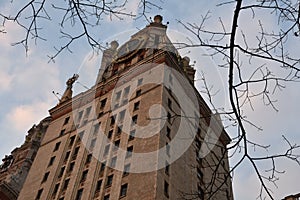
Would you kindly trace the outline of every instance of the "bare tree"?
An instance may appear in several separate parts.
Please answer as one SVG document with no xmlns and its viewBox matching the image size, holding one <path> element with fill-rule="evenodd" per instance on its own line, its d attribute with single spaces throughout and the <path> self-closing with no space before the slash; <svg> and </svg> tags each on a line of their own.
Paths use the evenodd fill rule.
<svg viewBox="0 0 300 200">
<path fill-rule="evenodd" d="M 230 108 L 219 111 L 232 125 L 237 127 L 237 134 L 233 141 L 228 149 L 234 154 L 241 151 L 243 155 L 237 163 L 232 166 L 231 173 L 246 160 L 250 162 L 261 184 L 261 189 L 258 198 L 261 199 L 269 198 L 274 199 L 268 186 L 268 182 L 275 184 L 282 172 L 277 169 L 276 162 L 279 158 L 289 159 L 300 165 L 300 155 L 296 153 L 300 146 L 291 142 L 284 136 L 282 136 L 288 147 L 284 153 L 262 156 L 255 156 L 250 153 L 249 148 L 261 148 L 267 151 L 271 146 L 259 144 L 248 139 L 249 131 L 246 126 L 250 125 L 257 129 L 261 129 L 247 118 L 246 108 L 249 104 L 253 110 L 253 101 L 260 98 L 266 106 L 270 106 L 277 112 L 275 91 L 284 89 L 286 82 L 299 82 L 300 58 L 295 52 L 290 52 L 288 47 L 290 40 L 295 41 L 299 40 L 300 24 L 299 18 L 300 14 L 299 8 L 300 4 L 298 1 L 279 0 L 248 2 L 239 0 L 220 3 L 218 6 L 231 6 L 235 8 L 229 31 L 220 18 L 220 29 L 208 30 L 206 27 L 210 17 L 210 13 L 206 14 L 199 23 L 187 23 L 178 21 L 197 38 L 199 44 L 180 44 L 181 48 L 190 47 L 204 47 L 210 52 L 209 56 L 217 60 L 219 66 L 228 69 L 228 88 Z M 256 40 L 251 40 L 249 35 L 241 27 L 240 17 L 247 12 L 252 12 L 252 20 L 257 20 L 260 30 L 255 36 Z M 262 11 L 267 13 L 277 20 L 278 30 L 268 30 L 264 25 L 264 18 L 261 19 L 257 13 Z M 204 91 L 212 105 L 213 96 L 210 89 L 206 83 L 205 78 L 201 78 L 204 82 Z M 256 164 L 263 161 L 270 162 L 272 167 L 269 169 L 263 169 Z M 219 162 L 215 162 L 214 177 L 217 177 Z M 207 192 L 213 195 L 216 191 L 208 190 Z M 219 63 L 222 59 L 223 63 Z"/>
<path fill-rule="evenodd" d="M 247 128 L 248 124 L 260 130 L 258 126 L 247 118 L 246 107 L 249 106 L 254 109 L 253 101 L 261 98 L 266 106 L 270 106 L 277 112 L 275 92 L 284 88 L 286 82 L 299 82 L 300 58 L 295 52 L 289 52 L 288 44 L 292 41 L 298 41 L 300 32 L 300 1 L 284 0 L 265 0 L 249 1 L 237 0 L 235 1 L 222 1 L 218 6 L 230 6 L 233 10 L 233 15 L 229 28 L 220 17 L 219 26 L 212 30 L 206 28 L 212 14 L 209 12 L 196 23 L 177 21 L 196 38 L 198 43 L 190 43 L 178 44 L 178 48 L 205 48 L 213 59 L 217 62 L 219 67 L 227 69 L 228 74 L 226 87 L 228 91 L 230 108 L 224 108 L 218 111 L 222 116 L 226 124 L 237 128 L 236 134 L 228 148 L 234 157 L 236 152 L 242 152 L 243 156 L 239 160 L 223 178 L 219 179 L 218 173 L 221 160 L 226 156 L 225 152 L 213 166 L 214 171 L 212 185 L 218 180 L 219 185 L 225 184 L 231 173 L 245 161 L 249 161 L 256 173 L 261 185 L 260 199 L 268 198 L 274 199 L 268 187 L 268 181 L 275 184 L 281 171 L 277 171 L 276 162 L 280 158 L 290 159 L 300 165 L 300 157 L 295 152 L 300 146 L 291 142 L 283 135 L 283 139 L 289 147 L 281 154 L 267 155 L 258 157 L 249 153 L 249 148 L 261 148 L 267 150 L 270 146 L 257 143 L 248 139 L 249 130 Z M 8 21 L 14 21 L 25 30 L 24 40 L 18 41 L 14 45 L 23 45 L 27 51 L 30 40 L 46 40 L 40 36 L 41 29 L 40 22 L 44 20 L 51 21 L 52 17 L 48 14 L 51 9 L 60 14 L 60 32 L 62 37 L 66 39 L 66 43 L 56 49 L 56 53 L 48 58 L 53 61 L 63 50 L 69 50 L 70 45 L 80 39 L 85 38 L 91 48 L 96 51 L 103 49 L 102 43 L 92 32 L 93 27 L 100 24 L 104 16 L 109 16 L 121 19 L 126 16 L 133 17 L 147 17 L 147 10 L 153 8 L 162 8 L 154 1 L 139 0 L 140 13 L 136 14 L 126 10 L 128 1 L 70 0 L 56 3 L 45 0 L 30 0 L 13 16 L 1 13 L 4 27 Z M 246 13 L 252 13 L 252 20 L 256 20 L 259 30 L 252 40 L 238 19 Z M 260 17 L 259 12 L 268 12 L 271 17 L 277 20 L 278 30 L 269 30 L 265 25 L 264 19 Z M 203 76 L 205 92 L 213 107 L 213 95 Z M 256 164 L 263 161 L 271 163 L 271 169 L 262 169 Z M 217 190 L 209 184 L 205 190 L 212 197 Z M 65 26 L 79 27 L 81 31 L 67 32 Z M 199 198 L 198 194 L 186 194 L 188 199 Z M 0 31 L 5 33 L 5 28 Z"/>
<path fill-rule="evenodd" d="M 93 28 L 100 25 L 104 17 L 116 18 L 121 20 L 125 17 L 129 17 L 136 18 L 145 16 L 148 10 L 154 7 L 160 9 L 158 5 L 146 0 L 139 0 L 139 6 L 140 14 L 134 13 L 126 8 L 129 0 L 112 1 L 92 0 L 78 1 L 80 0 L 69 0 L 60 2 L 45 0 L 29 0 L 31 1 L 26 1 L 20 6 L 17 2 L 11 1 L 11 6 L 22 7 L 14 14 L 1 12 L 0 15 L 3 21 L 2 23 L 4 27 L 6 26 L 7 22 L 12 21 L 14 22 L 24 30 L 24 37 L 20 41 L 16 41 L 13 45 L 23 45 L 27 54 L 31 39 L 35 42 L 39 40 L 46 40 L 48 39 L 43 37 L 43 29 L 42 24 L 45 23 L 51 24 L 58 15 L 60 34 L 60 38 L 63 39 L 64 44 L 59 47 L 54 47 L 56 51 L 55 55 L 48 56 L 52 62 L 62 51 L 66 50 L 71 52 L 70 45 L 83 38 L 87 41 L 88 45 L 95 51 L 103 50 L 105 47 L 99 37 L 93 32 Z M 5 33 L 5 27 L 2 31 L 0 32 Z"/>
</svg>

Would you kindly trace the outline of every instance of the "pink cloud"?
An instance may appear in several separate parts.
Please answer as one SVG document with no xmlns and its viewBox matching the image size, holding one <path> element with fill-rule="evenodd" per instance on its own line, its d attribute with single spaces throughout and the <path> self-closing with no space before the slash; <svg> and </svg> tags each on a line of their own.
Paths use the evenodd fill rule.
<svg viewBox="0 0 300 200">
<path fill-rule="evenodd" d="M 15 107 L 6 115 L 6 123 L 11 124 L 13 129 L 23 135 L 34 123 L 37 123 L 42 119 L 47 116 L 47 111 L 50 107 L 48 103 L 40 102 L 38 103 L 34 103 L 30 105 L 23 105 Z"/>
</svg>

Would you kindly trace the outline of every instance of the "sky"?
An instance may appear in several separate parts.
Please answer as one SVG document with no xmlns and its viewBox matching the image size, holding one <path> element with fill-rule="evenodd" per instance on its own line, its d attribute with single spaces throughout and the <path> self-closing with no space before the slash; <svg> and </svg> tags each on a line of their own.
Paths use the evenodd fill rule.
<svg viewBox="0 0 300 200">
<path fill-rule="evenodd" d="M 15 23 L 7 23 L 5 28 L 6 34 L 0 34 L 0 97 L 1 101 L 0 114 L 0 157 L 7 155 L 16 147 L 22 144 L 29 129 L 49 114 L 48 110 L 59 102 L 53 92 L 62 94 L 65 88 L 65 81 L 75 73 L 80 75 L 79 83 L 75 85 L 74 90 L 77 93 L 85 90 L 85 86 L 89 87 L 94 83 L 101 56 L 91 58 L 91 50 L 85 40 L 80 40 L 71 46 L 72 53 L 63 52 L 51 63 L 46 55 L 53 55 L 56 50 L 52 47 L 61 45 L 64 41 L 59 38 L 59 31 L 55 17 L 50 23 L 43 26 L 43 35 L 48 41 L 31 41 L 27 55 L 22 46 L 12 46 L 11 44 L 22 38 L 25 34 Z M 249 150 L 256 155 L 278 153 L 288 148 L 281 135 L 285 135 L 292 143 L 300 144 L 300 136 L 298 127 L 300 107 L 298 103 L 300 99 L 299 83 L 287 83 L 284 90 L 276 94 L 278 113 L 269 107 L 263 106 L 261 98 L 254 102 L 254 110 L 246 109 L 247 117 L 264 130 L 262 132 L 248 126 L 249 138 L 264 145 L 271 145 L 269 152 L 264 152 L 257 148 Z M 218 19 L 221 18 L 226 28 L 230 27 L 232 16 L 233 7 L 229 5 L 221 7 L 216 6 L 218 2 L 214 0 L 207 2 L 196 0 L 190 0 L 188 3 L 184 1 L 157 1 L 163 10 L 152 8 L 147 14 L 148 18 L 160 13 L 164 18 L 164 23 L 168 22 L 168 34 L 173 42 L 187 41 L 187 37 L 194 37 L 176 21 L 181 19 L 183 22 L 198 23 L 209 9 L 213 21 L 205 26 L 212 28 L 218 26 Z M 191 57 L 191 62 L 195 61 L 196 79 L 200 77 L 201 73 L 205 73 L 208 83 L 214 86 L 213 90 L 219 91 L 214 100 L 215 104 L 219 107 L 227 107 L 224 99 L 228 98 L 226 92 L 226 86 L 227 71 L 217 67 L 218 60 L 203 56 L 207 52 L 202 49 L 183 49 L 180 54 Z M 135 19 L 127 17 L 120 21 L 116 18 L 103 17 L 103 22 L 92 30 L 104 44 L 116 39 L 120 44 L 129 38 L 132 33 L 136 32 L 149 23 L 143 18 Z M 249 200 L 254 199 L 259 195 L 259 187 L 258 180 L 249 162 L 245 162 L 233 173 L 233 184 L 235 199 Z M 288 160 L 279 160 L 278 165 L 278 171 L 286 171 L 281 176 L 276 186 L 269 184 L 276 200 L 288 195 L 300 192 L 298 181 L 300 179 L 299 166 Z M 250 42 L 255 39 L 255 35 L 259 30 L 257 26 L 257 20 L 252 20 L 248 12 L 240 17 L 240 26 L 246 32 Z M 19 5 L 11 7 L 9 2 L 4 1 L 0 3 L 0 12 L 14 13 Z M 261 13 L 264 20 L 266 28 L 278 29 L 276 22 L 265 13 Z M 138 0 L 131 0 L 127 9 L 134 12 L 138 12 Z M 297 52 L 300 42 L 296 40 L 290 46 L 291 52 Z M 264 169 L 268 168 L 269 164 L 257 163 Z M 230 161 L 232 165 L 237 161 L 238 155 Z M 197 89 L 202 90 L 200 83 L 196 82 Z M 230 131 L 236 131 L 232 127 L 228 132 L 232 136 Z"/>
</svg>

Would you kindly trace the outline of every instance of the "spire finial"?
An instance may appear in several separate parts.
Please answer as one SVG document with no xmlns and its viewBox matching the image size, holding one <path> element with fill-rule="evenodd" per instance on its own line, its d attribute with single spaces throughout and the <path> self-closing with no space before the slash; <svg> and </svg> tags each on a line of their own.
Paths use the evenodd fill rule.
<svg viewBox="0 0 300 200">
<path fill-rule="evenodd" d="M 163 17 L 160 15 L 156 15 L 154 18 L 154 22 L 160 24 L 162 24 Z"/>
</svg>

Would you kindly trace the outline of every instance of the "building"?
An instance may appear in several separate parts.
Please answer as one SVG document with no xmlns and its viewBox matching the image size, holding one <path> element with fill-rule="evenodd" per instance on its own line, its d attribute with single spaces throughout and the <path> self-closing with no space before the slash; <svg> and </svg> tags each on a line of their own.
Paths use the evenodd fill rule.
<svg viewBox="0 0 300 200">
<path fill-rule="evenodd" d="M 294 195 L 290 195 L 284 198 L 283 200 L 299 200 L 300 198 L 300 193 Z"/>
<path fill-rule="evenodd" d="M 33 161 L 34 161 L 35 157 L 40 145 L 40 143 L 52 118 L 48 117 L 41 121 L 38 125 L 35 125 L 29 130 L 24 143 L 19 148 L 15 148 L 11 153 L 11 155 L 7 155 L 2 159 L 3 163 L 0 166 L 0 200 L 16 200 L 22 187 L 24 183 Z"/>
<path fill-rule="evenodd" d="M 17 200 L 39 199 L 76 200 L 85 199 L 114 200 L 118 199 L 129 200 L 197 199 L 233 199 L 226 146 L 230 142 L 230 138 L 224 130 L 217 113 L 211 111 L 193 85 L 195 71 L 189 64 L 189 59 L 181 57 L 166 34 L 167 26 L 163 24 L 161 16 L 155 16 L 154 21 L 138 32 L 131 36 L 130 40 L 121 46 L 116 41 L 112 42 L 110 48 L 104 51 L 101 65 L 95 84 L 91 89 L 72 97 L 72 86 L 79 76 L 75 75 L 67 81 L 67 88 L 58 105 L 49 110 L 51 121 L 42 140 L 25 182 Z"/>
</svg>

